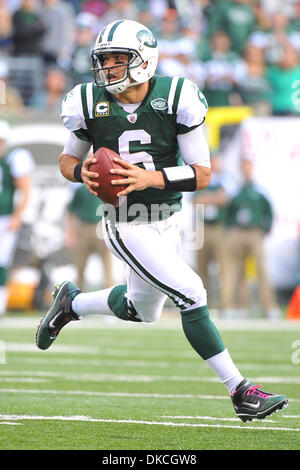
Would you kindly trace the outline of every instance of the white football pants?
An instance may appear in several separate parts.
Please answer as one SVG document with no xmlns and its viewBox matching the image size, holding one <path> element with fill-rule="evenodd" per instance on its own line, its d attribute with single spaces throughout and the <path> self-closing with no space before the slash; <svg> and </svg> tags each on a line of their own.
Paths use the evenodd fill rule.
<svg viewBox="0 0 300 470">
<path fill-rule="evenodd" d="M 165 220 L 148 223 L 137 222 L 125 223 L 112 223 L 103 217 L 103 231 L 106 243 L 112 253 L 126 262 L 127 299 L 131 301 L 141 320 L 145 322 L 157 321 L 161 315 L 164 304 L 168 296 L 172 299 L 175 305 L 183 311 L 207 305 L 207 296 L 201 279 L 182 258 L 179 253 L 181 243 L 179 219 L 181 215 L 179 211 Z"/>
</svg>

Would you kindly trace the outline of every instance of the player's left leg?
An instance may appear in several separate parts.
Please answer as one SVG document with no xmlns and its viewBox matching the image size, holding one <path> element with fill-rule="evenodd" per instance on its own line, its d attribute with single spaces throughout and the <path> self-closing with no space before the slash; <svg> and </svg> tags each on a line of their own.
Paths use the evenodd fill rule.
<svg viewBox="0 0 300 470">
<path fill-rule="evenodd" d="M 115 249 L 131 268 L 143 279 L 163 293 L 167 294 L 181 311 L 182 324 L 186 336 L 191 345 L 213 370 L 231 394 L 233 403 L 237 414 L 242 420 L 261 419 L 288 404 L 285 395 L 274 395 L 261 391 L 242 376 L 232 360 L 215 325 L 210 318 L 206 298 L 206 293 L 201 280 L 197 275 L 178 254 L 176 250 L 176 239 L 178 232 L 176 228 L 176 220 L 171 217 L 166 222 L 162 221 L 152 225 L 142 224 L 134 228 L 123 226 L 116 227 L 115 233 L 112 227 L 108 227 L 108 231 Z M 134 301 L 132 307 L 136 307 L 135 318 L 139 317 L 138 304 Z M 120 307 L 120 296 L 116 296 Z M 115 293 L 111 290 L 110 297 Z"/>
</svg>

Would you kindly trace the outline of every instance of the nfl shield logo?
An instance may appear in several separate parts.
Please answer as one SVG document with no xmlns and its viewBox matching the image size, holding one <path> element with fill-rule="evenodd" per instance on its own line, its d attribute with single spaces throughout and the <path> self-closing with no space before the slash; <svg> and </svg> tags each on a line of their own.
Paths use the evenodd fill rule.
<svg viewBox="0 0 300 470">
<path fill-rule="evenodd" d="M 127 118 L 130 123 L 135 123 L 137 119 L 137 115 L 136 113 L 132 113 L 132 114 L 127 115 Z"/>
</svg>

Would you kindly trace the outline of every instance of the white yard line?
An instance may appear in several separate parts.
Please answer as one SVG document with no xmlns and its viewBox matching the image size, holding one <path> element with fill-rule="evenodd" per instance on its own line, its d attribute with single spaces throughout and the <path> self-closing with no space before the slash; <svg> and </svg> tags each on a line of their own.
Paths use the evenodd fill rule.
<svg viewBox="0 0 300 470">
<path fill-rule="evenodd" d="M 48 354 L 92 354 L 103 357 L 116 357 L 116 359 L 124 355 L 133 355 L 134 345 L 129 346 L 125 348 L 122 346 L 112 348 L 106 347 L 102 343 L 100 347 L 94 347 L 84 346 L 80 347 L 75 345 L 65 345 L 55 344 L 49 349 L 46 352 L 37 348 L 37 346 L 33 343 L 19 343 L 5 342 L 5 350 L 12 352 L 26 352 L 30 353 L 34 352 L 36 354 L 43 355 L 43 357 L 47 358 Z M 171 351 L 168 349 L 161 349 L 157 348 L 154 350 L 143 350 L 141 346 L 137 346 L 139 357 L 152 358 L 160 358 Z M 195 359 L 195 355 L 193 351 L 184 351 L 179 353 L 174 349 L 174 353 L 173 355 L 174 359 L 178 358 L 185 358 L 189 360 Z M 176 351 L 178 355 L 176 357 Z"/>
<path fill-rule="evenodd" d="M 79 322 L 73 322 L 67 327 L 74 329 L 97 329 L 101 330 L 105 329 L 122 330 L 150 329 L 171 330 L 182 330 L 179 311 L 169 309 L 163 312 L 163 315 L 158 322 L 148 324 L 144 323 L 124 322 L 116 318 L 99 316 L 94 315 L 86 318 Z M 218 328 L 229 331 L 243 330 L 259 331 L 263 330 L 282 331 L 300 331 L 300 320 L 290 320 L 284 319 L 272 321 L 266 319 L 224 320 L 216 318 L 212 314 L 212 319 Z M 36 328 L 40 320 L 40 316 L 25 317 L 21 315 L 14 317 L 7 316 L 1 319 L 1 329 L 10 329 L 23 328 L 29 329 Z"/>
<path fill-rule="evenodd" d="M 66 421 L 87 422 L 109 423 L 114 424 L 130 424 L 153 425 L 172 427 L 193 427 L 232 429 L 254 430 L 279 431 L 299 432 L 300 428 L 295 428 L 260 426 L 236 425 L 209 424 L 203 423 L 182 423 L 158 421 L 137 420 L 125 419 L 116 419 L 94 418 L 87 416 L 54 416 L 20 415 L 0 415 L 0 419 L 5 420 L 19 421 L 28 420 Z"/>
<path fill-rule="evenodd" d="M 47 353 L 57 353 L 92 354 L 99 354 L 99 348 L 86 346 L 80 347 L 72 345 L 54 345 Z M 43 351 L 39 350 L 33 342 L 31 343 L 7 342 L 5 342 L 5 350 L 12 352 L 38 352 L 42 353 Z"/>
<path fill-rule="evenodd" d="M 0 425 L 6 425 L 19 426 L 23 424 L 21 423 L 13 422 L 3 421 L 1 422 L 0 420 Z"/>
<path fill-rule="evenodd" d="M 161 375 L 131 374 L 83 373 L 52 372 L 46 371 L 27 371 L 7 370 L 5 367 L 4 371 L 0 369 L 0 378 L 10 376 L 21 377 L 28 376 L 32 377 L 63 378 L 68 380 L 77 381 L 104 382 L 102 381 L 117 382 L 128 382 L 147 383 L 159 381 L 186 382 L 196 382 L 219 383 L 219 379 L 216 377 L 204 376 L 185 376 Z M 300 384 L 300 376 L 259 376 L 253 377 L 249 376 L 248 379 L 256 383 L 270 384 L 274 383 L 285 384 Z"/>
<path fill-rule="evenodd" d="M 41 350 L 33 343 L 5 342 L 5 350 L 8 352 L 17 352 L 34 353 L 46 359 L 51 355 L 58 354 L 78 354 L 82 355 L 89 354 L 95 354 L 98 358 L 100 355 L 103 359 L 108 358 L 116 358 L 116 360 L 125 355 L 132 355 L 135 345 L 132 341 L 130 347 L 118 344 L 118 347 L 111 348 L 107 347 L 99 341 L 100 347 L 96 347 L 71 345 L 55 344 L 46 352 Z M 202 363 L 192 350 L 186 350 L 179 353 L 175 347 L 166 349 L 157 346 L 154 350 L 146 350 L 139 345 L 136 347 L 140 359 L 156 360 L 156 358 L 162 359 L 169 353 L 172 348 L 172 358 L 179 361 L 185 359 L 200 364 Z M 243 350 L 233 351 L 232 354 L 236 362 L 246 359 L 256 357 L 260 360 L 262 355 L 266 353 L 265 349 L 247 352 L 244 347 Z M 286 361 L 290 361 L 291 351 L 281 352 L 272 352 L 267 351 L 268 359 L 274 361 L 281 360 L 286 356 Z M 241 367 L 244 365 L 241 362 Z"/>
<path fill-rule="evenodd" d="M 76 358 L 51 358 L 51 365 L 74 365 L 78 367 L 81 366 L 93 366 L 132 367 L 134 368 L 139 367 L 143 368 L 147 367 L 156 368 L 185 368 L 201 370 L 209 370 L 209 366 L 204 362 L 199 361 L 199 358 L 195 357 L 193 362 L 192 360 L 187 361 L 177 362 L 165 360 L 161 361 L 151 360 L 134 360 L 118 358 L 112 359 L 94 359 L 86 358 L 82 359 Z M 268 370 L 298 372 L 297 365 L 287 364 L 238 363 L 235 365 L 242 370 L 257 370 L 261 369 L 265 371 Z M 15 359 L 10 358 L 10 364 L 14 363 L 19 364 L 35 364 L 49 365 L 49 358 L 45 356 L 43 357 L 23 357 Z"/>
<path fill-rule="evenodd" d="M 30 378 L 26 378 L 14 377 L 16 378 L 10 377 L 9 378 L 5 377 L 6 378 L 1 377 L 1 382 L 10 382 L 34 383 L 45 383 L 50 381 L 47 379 L 40 379 Z"/>
<path fill-rule="evenodd" d="M 236 366 L 240 369 L 243 370 L 252 370 L 263 369 L 264 371 L 268 370 L 283 371 L 289 371 L 294 372 L 298 374 L 299 373 L 298 366 L 297 364 L 278 364 L 274 363 L 274 364 L 252 363 L 235 362 Z"/>
<path fill-rule="evenodd" d="M 300 419 L 300 415 L 283 415 L 284 418 L 299 419 Z"/>
<path fill-rule="evenodd" d="M 90 391 L 72 390 L 38 389 L 30 389 L 8 388 L 0 388 L 0 393 L 35 394 L 45 394 L 77 396 L 99 396 L 131 398 L 147 398 L 168 399 L 173 398 L 178 399 L 187 398 L 191 399 L 214 400 L 228 400 L 230 399 L 228 395 L 213 395 L 191 394 L 172 394 L 150 393 L 140 393 L 118 392 L 108 392 Z M 300 399 L 289 398 L 289 402 L 300 403 Z"/>
<path fill-rule="evenodd" d="M 22 394 L 26 393 L 33 394 L 73 395 L 92 396 L 122 397 L 129 398 L 155 398 L 162 399 L 179 398 L 206 399 L 227 400 L 230 398 L 225 395 L 204 395 L 182 394 L 170 394 L 148 393 L 138 393 L 116 392 L 83 391 L 75 390 L 63 390 L 29 389 L 7 388 L 0 388 L 0 393 L 18 393 Z"/>
<path fill-rule="evenodd" d="M 222 421 L 240 422 L 242 421 L 238 418 L 233 418 L 205 416 L 180 416 L 174 415 L 176 416 L 170 415 L 163 415 L 162 418 L 167 419 L 178 419 L 195 420 Z M 268 419 L 268 423 L 272 422 L 273 423 L 276 421 Z"/>
<path fill-rule="evenodd" d="M 65 365 L 63 366 L 73 365 L 77 367 L 82 366 L 102 366 L 131 367 L 135 368 L 137 367 L 146 368 L 144 367 L 158 368 L 162 368 L 164 369 L 173 367 L 176 368 L 186 368 L 188 364 L 187 362 L 180 362 L 182 363 L 168 361 L 144 360 L 131 360 L 118 358 L 112 359 L 94 359 L 86 358 L 82 360 L 80 359 L 69 359 L 51 358 L 51 364 L 54 365 Z M 17 364 L 35 364 L 49 365 L 49 357 L 40 357 L 38 358 L 18 358 L 13 361 L 10 358 L 10 363 L 14 362 Z M 189 366 L 194 368 L 196 365 L 190 364 Z M 201 364 L 197 364 L 198 368 Z M 206 363 L 204 368 L 207 368 Z"/>
</svg>

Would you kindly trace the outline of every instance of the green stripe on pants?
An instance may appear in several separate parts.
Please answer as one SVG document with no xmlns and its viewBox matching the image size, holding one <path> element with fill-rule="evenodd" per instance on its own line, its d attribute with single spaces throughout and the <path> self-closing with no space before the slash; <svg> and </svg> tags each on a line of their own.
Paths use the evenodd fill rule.
<svg viewBox="0 0 300 470">
<path fill-rule="evenodd" d="M 110 230 L 107 220 L 105 223 L 107 233 L 109 237 L 110 242 L 114 248 L 118 253 L 137 274 L 148 282 L 155 287 L 168 295 L 173 301 L 177 307 L 180 307 L 178 299 L 182 300 L 186 304 L 185 307 L 193 305 L 195 301 L 186 297 L 185 295 L 178 291 L 165 284 L 160 281 L 141 265 L 125 245 L 121 238 L 120 234 L 114 225 Z M 184 307 L 181 305 L 182 309 Z"/>
</svg>

